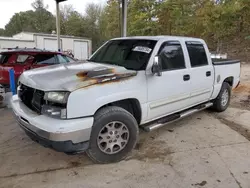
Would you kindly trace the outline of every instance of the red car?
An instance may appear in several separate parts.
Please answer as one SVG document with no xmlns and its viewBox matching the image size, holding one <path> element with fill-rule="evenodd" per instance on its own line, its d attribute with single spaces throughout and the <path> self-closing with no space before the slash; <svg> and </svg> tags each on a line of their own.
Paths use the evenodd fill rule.
<svg viewBox="0 0 250 188">
<path fill-rule="evenodd" d="M 20 75 L 26 70 L 42 67 L 52 65 L 64 63 L 69 63 L 77 61 L 73 58 L 67 55 L 60 52 L 49 51 L 37 49 L 10 49 L 12 50 L 8 50 L 0 52 L 0 86 L 4 87 L 6 92 L 10 91 L 9 76 L 9 69 L 13 68 L 15 73 L 15 81 L 17 82 Z"/>
</svg>

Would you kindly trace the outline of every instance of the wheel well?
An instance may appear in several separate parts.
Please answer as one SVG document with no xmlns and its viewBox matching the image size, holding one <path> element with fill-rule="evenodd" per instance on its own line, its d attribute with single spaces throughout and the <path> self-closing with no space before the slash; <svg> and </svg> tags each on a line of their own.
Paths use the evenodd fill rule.
<svg viewBox="0 0 250 188">
<path fill-rule="evenodd" d="M 124 109 L 133 115 L 139 125 L 141 121 L 141 118 L 142 114 L 140 104 L 138 100 L 136 99 L 126 99 L 124 100 L 116 101 L 105 105 L 101 107 L 96 111 L 98 111 L 103 108 L 109 106 L 116 106 L 120 107 Z"/>
<path fill-rule="evenodd" d="M 234 78 L 233 77 L 229 77 L 225 79 L 224 82 L 228 83 L 231 87 L 233 86 Z"/>
</svg>

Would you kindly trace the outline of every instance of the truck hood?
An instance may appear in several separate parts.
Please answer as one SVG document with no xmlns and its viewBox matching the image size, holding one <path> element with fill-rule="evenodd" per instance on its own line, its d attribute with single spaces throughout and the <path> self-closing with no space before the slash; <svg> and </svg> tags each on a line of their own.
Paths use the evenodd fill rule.
<svg viewBox="0 0 250 188">
<path fill-rule="evenodd" d="M 78 62 L 72 63 L 59 65 L 55 65 L 42 68 L 34 69 L 29 71 L 25 71 L 20 77 L 19 81 L 23 84 L 28 86 L 34 88 L 45 91 L 73 91 L 78 89 L 85 88 L 91 86 L 100 84 L 116 82 L 136 76 L 137 72 L 132 70 L 128 70 L 123 67 L 90 62 Z"/>
</svg>

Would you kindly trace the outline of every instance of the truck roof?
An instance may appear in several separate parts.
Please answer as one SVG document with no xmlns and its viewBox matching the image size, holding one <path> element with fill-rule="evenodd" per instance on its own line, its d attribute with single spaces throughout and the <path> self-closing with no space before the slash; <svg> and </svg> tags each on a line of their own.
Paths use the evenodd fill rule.
<svg viewBox="0 0 250 188">
<path fill-rule="evenodd" d="M 202 39 L 198 38 L 188 37 L 176 36 L 160 35 L 158 36 L 139 36 L 127 37 L 115 38 L 111 40 L 119 40 L 130 39 L 151 40 L 155 40 L 157 41 L 163 39 L 167 39 L 165 38 L 175 40 L 181 39 L 188 40 L 199 41 L 203 41 Z"/>
</svg>

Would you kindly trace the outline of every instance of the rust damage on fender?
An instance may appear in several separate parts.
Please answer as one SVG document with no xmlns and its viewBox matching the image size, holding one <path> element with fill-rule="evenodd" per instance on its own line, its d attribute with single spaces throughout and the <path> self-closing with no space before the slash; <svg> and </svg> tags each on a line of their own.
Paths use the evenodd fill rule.
<svg viewBox="0 0 250 188">
<path fill-rule="evenodd" d="M 100 84 L 110 83 L 123 81 L 137 75 L 137 72 L 135 71 L 123 70 L 120 72 L 116 72 L 115 69 L 104 67 L 106 68 L 100 68 L 89 71 L 83 71 L 76 74 L 76 76 L 82 81 L 80 82 L 84 82 L 84 84 L 79 84 L 79 88 L 78 86 L 77 89 L 84 88 L 88 87 L 93 85 Z"/>
</svg>

